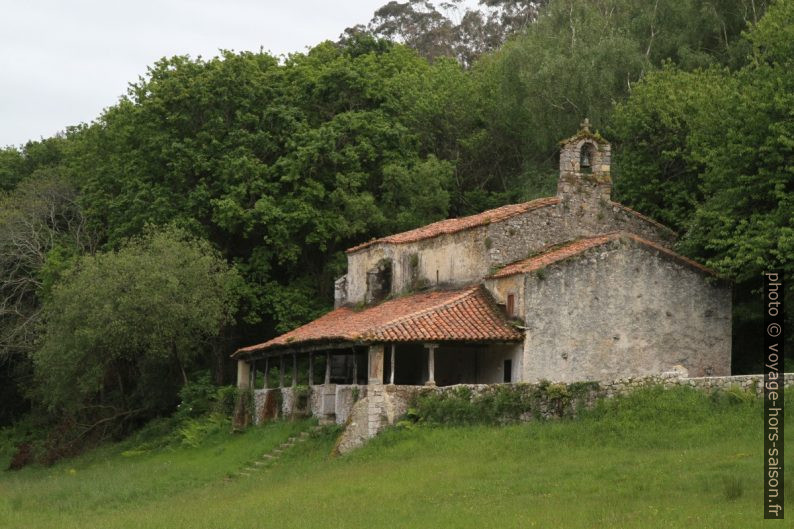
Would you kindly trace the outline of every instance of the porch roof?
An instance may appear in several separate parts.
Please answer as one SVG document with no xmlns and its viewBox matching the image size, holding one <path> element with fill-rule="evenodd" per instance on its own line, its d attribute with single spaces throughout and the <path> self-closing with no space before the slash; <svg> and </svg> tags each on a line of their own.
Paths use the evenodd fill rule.
<svg viewBox="0 0 794 529">
<path fill-rule="evenodd" d="M 523 339 L 522 332 L 510 324 L 484 287 L 478 285 L 458 290 L 424 292 L 401 297 L 359 310 L 349 307 L 340 307 L 307 324 L 263 343 L 238 349 L 233 356 L 274 351 L 279 349 L 307 347 L 321 343 L 343 342 L 354 343 L 440 341 L 487 342 L 519 341 Z"/>
</svg>

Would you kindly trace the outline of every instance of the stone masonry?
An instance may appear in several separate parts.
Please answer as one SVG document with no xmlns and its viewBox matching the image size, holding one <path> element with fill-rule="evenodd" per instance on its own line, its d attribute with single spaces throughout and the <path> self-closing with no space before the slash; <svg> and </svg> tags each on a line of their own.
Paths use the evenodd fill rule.
<svg viewBox="0 0 794 529">
<path fill-rule="evenodd" d="M 413 399 L 420 393 L 430 393 L 443 394 L 453 392 L 463 387 L 467 388 L 474 397 L 493 390 L 500 386 L 491 384 L 470 384 L 442 387 L 385 385 L 380 387 L 372 402 L 367 398 L 361 400 L 354 405 L 348 422 L 336 446 L 336 452 L 343 454 L 362 446 L 365 442 L 396 422 L 404 416 Z M 581 398 L 583 406 L 592 406 L 599 398 L 608 398 L 628 393 L 643 387 L 658 385 L 668 388 L 677 387 L 688 387 L 709 392 L 730 390 L 735 388 L 759 396 L 763 396 L 763 375 L 748 375 L 713 377 L 681 377 L 682 371 L 678 370 L 662 374 L 645 377 L 632 377 L 604 383 L 594 383 Z M 576 402 L 571 403 L 574 409 L 560 409 L 547 402 L 540 402 L 540 410 L 527 410 L 522 415 L 522 420 L 532 420 L 536 415 L 536 411 L 544 420 L 558 418 L 561 412 L 568 413 L 575 412 Z M 783 378 L 783 387 L 794 387 L 794 373 L 784 373 Z M 508 385 L 530 392 L 537 384 L 520 383 Z"/>
</svg>

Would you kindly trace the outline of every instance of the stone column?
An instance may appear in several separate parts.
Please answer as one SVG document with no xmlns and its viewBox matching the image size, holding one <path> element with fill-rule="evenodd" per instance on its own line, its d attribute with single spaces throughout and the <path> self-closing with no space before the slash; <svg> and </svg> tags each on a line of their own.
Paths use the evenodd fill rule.
<svg viewBox="0 0 794 529">
<path fill-rule="evenodd" d="M 331 372 L 331 356 L 330 352 L 326 352 L 326 356 L 325 377 L 324 382 L 325 386 L 330 384 Z"/>
<path fill-rule="evenodd" d="M 353 353 L 353 384 L 356 385 L 358 384 L 357 373 L 357 356 L 354 348 Z"/>
<path fill-rule="evenodd" d="M 435 351 L 438 347 L 437 344 L 425 344 L 425 348 L 427 349 L 428 353 L 428 379 L 426 385 L 430 386 L 434 386 L 436 385 L 434 377 Z"/>
<path fill-rule="evenodd" d="M 284 386 L 284 375 L 285 365 L 284 356 L 280 354 L 279 379 L 279 388 L 283 388 Z"/>
<path fill-rule="evenodd" d="M 293 352 L 293 359 L 292 380 L 292 384 L 291 384 L 294 388 L 297 384 L 297 354 Z"/>
<path fill-rule="evenodd" d="M 253 388 L 251 389 L 256 389 L 255 382 L 256 384 L 256 360 L 253 360 L 250 365 L 250 383 L 249 387 Z"/>
<path fill-rule="evenodd" d="M 313 386 L 314 368 L 314 364 L 313 360 L 314 356 L 312 352 L 309 352 L 308 361 L 309 361 L 308 374 L 309 379 L 308 382 L 308 386 L 311 387 Z"/>
<path fill-rule="evenodd" d="M 268 389 L 269 364 L 269 357 L 266 357 L 265 361 L 264 376 L 264 382 L 263 387 L 264 389 Z"/>
<path fill-rule="evenodd" d="M 395 361 L 396 345 L 392 343 L 391 347 L 390 364 L 390 384 L 394 386 L 395 374 Z"/>
<path fill-rule="evenodd" d="M 237 369 L 237 384 L 238 388 L 242 389 L 246 389 L 250 387 L 250 365 L 247 361 L 243 360 L 238 360 Z"/>
<path fill-rule="evenodd" d="M 371 345 L 369 348 L 368 363 L 368 385 L 378 384 L 382 384 L 383 379 L 384 349 L 384 345 Z"/>
</svg>

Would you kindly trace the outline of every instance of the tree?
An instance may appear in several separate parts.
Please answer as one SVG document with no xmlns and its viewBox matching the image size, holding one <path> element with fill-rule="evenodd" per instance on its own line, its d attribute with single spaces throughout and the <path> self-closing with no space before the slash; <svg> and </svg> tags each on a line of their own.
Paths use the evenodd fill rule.
<svg viewBox="0 0 794 529">
<path fill-rule="evenodd" d="M 0 196 L 0 424 L 10 422 L 29 406 L 22 389 L 30 383 L 32 368 L 29 357 L 40 337 L 42 304 L 59 275 L 81 252 L 91 252 L 95 241 L 87 227 L 85 219 L 79 206 L 77 190 L 54 169 L 40 169 L 19 183 L 13 191 Z"/>
<path fill-rule="evenodd" d="M 100 425 L 116 428 L 126 420 L 138 419 L 173 409 L 179 387 L 188 380 L 188 374 L 196 367 L 209 365 L 213 340 L 233 321 L 239 284 L 238 276 L 206 241 L 190 237 L 181 230 L 149 231 L 143 236 L 132 240 L 120 250 L 83 256 L 76 265 L 54 288 L 45 308 L 46 333 L 40 347 L 32 355 L 35 367 L 35 396 L 56 416 L 77 417 L 86 429 Z"/>
<path fill-rule="evenodd" d="M 40 176 L 22 182 L 15 191 L 4 196 L 0 195 L 0 359 L 31 350 L 36 339 L 42 296 L 46 294 L 62 267 L 62 261 L 81 252 L 91 250 L 93 241 L 80 208 L 76 189 L 58 174 Z"/>
<path fill-rule="evenodd" d="M 57 135 L 40 141 L 30 141 L 20 148 L 12 147 L 0 148 L 0 191 L 11 191 L 20 182 L 39 171 L 49 171 L 56 170 L 68 155 L 65 153 L 67 141 L 63 135 Z"/>
<path fill-rule="evenodd" d="M 452 0 L 436 4 L 427 0 L 409 0 L 405 2 L 390 1 L 377 10 L 368 24 L 355 26 L 346 30 L 342 40 L 352 35 L 363 33 L 403 43 L 414 49 L 422 56 L 432 61 L 442 57 L 454 58 L 468 68 L 483 54 L 495 50 L 511 36 L 519 32 L 536 19 L 539 9 L 547 1 L 501 0 L 480 0 L 478 8 L 460 8 L 461 0 Z"/>
<path fill-rule="evenodd" d="M 118 248 L 148 224 L 175 224 L 210 241 L 247 281 L 240 314 L 245 326 L 236 330 L 251 340 L 305 322 L 331 306 L 333 280 L 344 272 L 344 249 L 366 239 L 447 217 L 454 184 L 449 121 L 462 113 L 454 96 L 464 72 L 449 59 L 432 66 L 407 47 L 359 35 L 343 45 L 322 43 L 305 54 L 292 55 L 282 64 L 266 53 L 226 53 L 210 60 L 176 57 L 158 62 L 118 105 L 107 110 L 95 124 L 71 131 L 68 170 L 80 184 L 87 215 L 108 248 Z"/>
<path fill-rule="evenodd" d="M 747 34 L 747 46 L 752 50 L 748 64 L 738 70 L 716 69 L 687 73 L 671 66 L 646 78 L 616 112 L 613 131 L 619 137 L 617 187 L 627 202 L 677 227 L 681 233 L 679 250 L 709 265 L 725 277 L 735 281 L 734 346 L 734 367 L 740 370 L 758 370 L 760 356 L 753 358 L 754 338 L 762 336 L 761 278 L 764 271 L 780 268 L 789 276 L 794 270 L 794 171 L 790 161 L 794 155 L 794 128 L 791 124 L 791 109 L 794 102 L 794 67 L 791 28 L 794 23 L 794 7 L 788 2 L 774 3 L 757 25 Z M 788 284 L 786 297 L 792 299 L 794 288 Z M 787 325 L 794 321 L 789 315 Z"/>
</svg>

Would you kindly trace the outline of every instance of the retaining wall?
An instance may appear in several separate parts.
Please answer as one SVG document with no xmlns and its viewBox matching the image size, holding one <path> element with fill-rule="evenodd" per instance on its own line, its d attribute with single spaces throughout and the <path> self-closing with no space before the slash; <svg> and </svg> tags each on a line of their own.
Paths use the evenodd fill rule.
<svg viewBox="0 0 794 529">
<path fill-rule="evenodd" d="M 292 387 L 261 390 L 254 391 L 255 412 L 253 421 L 257 424 L 280 417 L 311 414 L 323 422 L 333 422 L 346 425 L 337 445 L 336 452 L 345 453 L 356 448 L 405 415 L 413 399 L 421 394 L 447 394 L 465 389 L 472 399 L 481 397 L 508 387 L 532 397 L 532 409 L 525 410 L 518 419 L 529 420 L 536 418 L 551 419 L 574 414 L 579 406 L 592 406 L 598 399 L 628 393 L 639 388 L 654 385 L 669 387 L 687 386 L 711 392 L 736 388 L 763 395 L 763 374 L 711 377 L 681 377 L 678 371 L 655 376 L 628 378 L 605 383 L 562 383 L 470 384 L 438 387 L 430 386 L 374 385 L 364 386 L 331 384 L 312 386 L 309 390 L 305 409 L 300 409 L 298 390 Z M 781 375 L 784 387 L 794 386 L 794 372 Z"/>
</svg>

